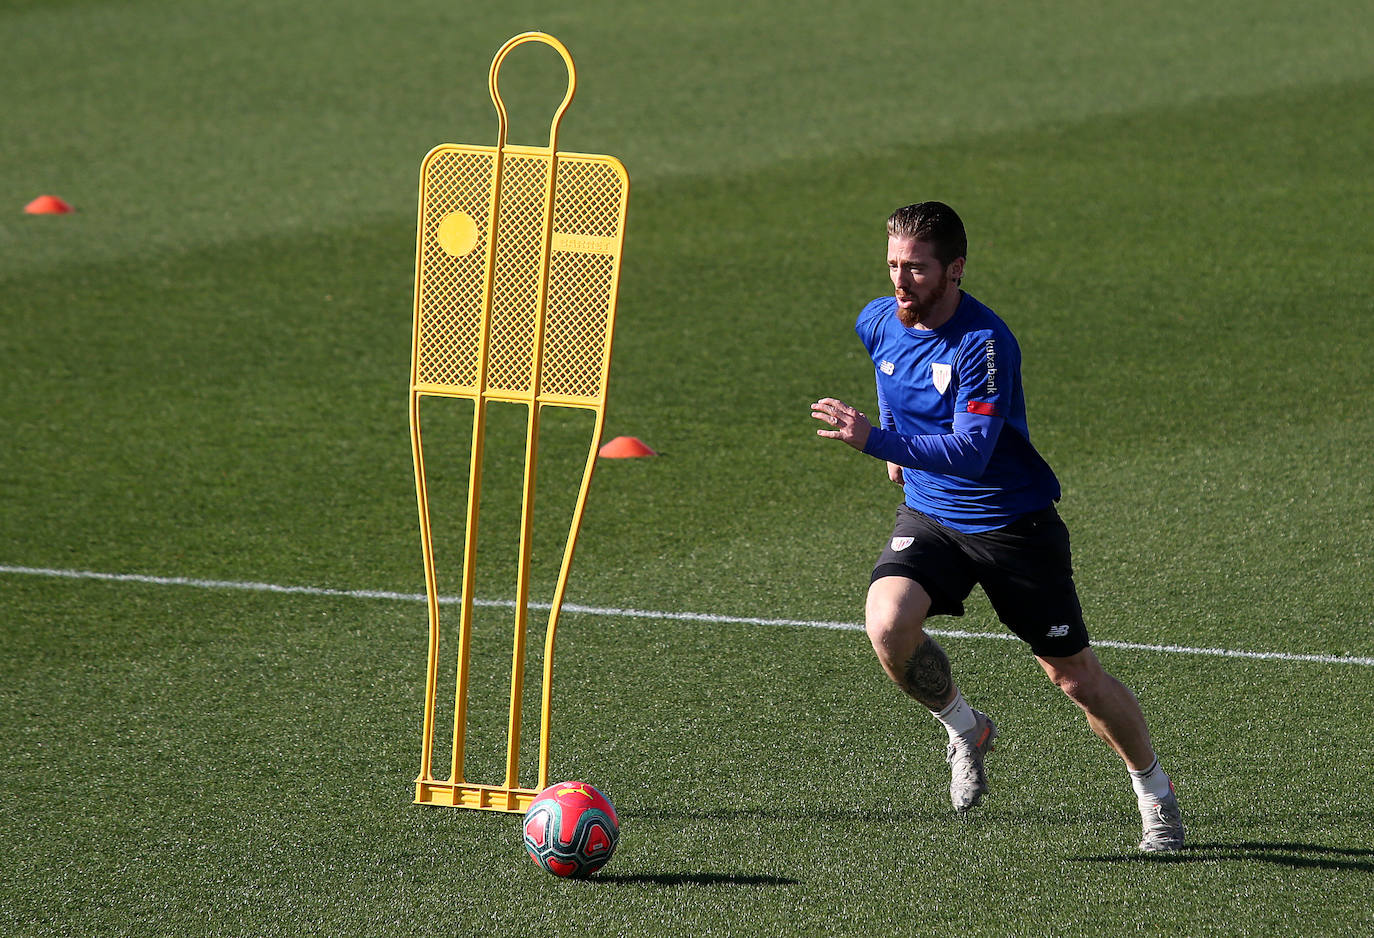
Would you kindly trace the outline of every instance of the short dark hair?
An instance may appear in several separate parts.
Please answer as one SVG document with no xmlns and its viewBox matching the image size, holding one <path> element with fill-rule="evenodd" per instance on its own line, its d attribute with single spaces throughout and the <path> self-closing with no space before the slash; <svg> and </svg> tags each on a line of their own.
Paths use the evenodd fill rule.
<svg viewBox="0 0 1374 938">
<path fill-rule="evenodd" d="M 901 237 L 927 242 L 932 245 L 934 256 L 946 267 L 958 258 L 967 258 L 967 237 L 962 221 L 956 212 L 947 204 L 937 201 L 926 201 L 905 206 L 894 211 L 887 221 L 887 232 L 890 237 Z"/>
</svg>

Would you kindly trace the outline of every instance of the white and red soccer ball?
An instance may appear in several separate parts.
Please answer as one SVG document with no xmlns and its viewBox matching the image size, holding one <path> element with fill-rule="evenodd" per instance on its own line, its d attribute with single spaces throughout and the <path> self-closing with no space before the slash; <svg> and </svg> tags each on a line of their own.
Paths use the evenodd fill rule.
<svg viewBox="0 0 1374 938">
<path fill-rule="evenodd" d="M 523 823 L 523 840 L 532 860 L 544 870 L 561 877 L 584 877 L 596 872 L 612 857 L 619 838 L 618 818 L 610 800 L 593 786 L 579 781 L 566 781 L 547 787 L 536 796 L 525 813 Z"/>
</svg>

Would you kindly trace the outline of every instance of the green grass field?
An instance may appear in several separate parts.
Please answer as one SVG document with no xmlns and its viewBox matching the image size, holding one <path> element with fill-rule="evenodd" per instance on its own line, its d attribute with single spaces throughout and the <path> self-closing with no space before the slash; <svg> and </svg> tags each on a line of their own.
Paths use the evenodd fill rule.
<svg viewBox="0 0 1374 938">
<path fill-rule="evenodd" d="M 876 2 L 537 3 L 9 2 L 0 9 L 0 698 L 0 933 L 13 936 L 562 935 L 1364 936 L 1374 932 L 1374 702 L 1371 203 L 1374 14 L 1346 2 L 990 3 L 902 11 Z M 529 864 L 514 817 L 413 806 L 427 637 L 423 602 L 356 596 L 356 591 L 423 592 L 406 413 L 418 164 L 435 143 L 495 141 L 486 70 L 502 41 L 529 28 L 557 34 L 577 60 L 579 84 L 560 145 L 622 158 L 633 178 L 606 434 L 640 436 L 662 455 L 598 467 L 572 577 L 558 646 L 553 774 L 601 786 L 623 817 L 620 852 L 593 882 L 560 882 Z M 948 811 L 942 731 L 885 681 L 860 631 L 740 620 L 858 623 L 868 574 L 898 497 L 878 463 L 814 436 L 807 406 L 818 394 L 869 402 L 872 370 L 850 327 L 861 304 L 887 290 L 882 221 L 893 207 L 927 197 L 954 204 L 971 233 L 967 288 L 1002 314 L 1021 339 L 1033 437 L 1062 478 L 1081 591 L 1104 662 L 1139 694 L 1183 803 L 1192 844 L 1178 855 L 1144 857 L 1125 773 L 979 598 L 944 640 L 966 694 L 1002 728 L 986 806 L 964 820 Z M 444 592 L 456 593 L 466 445 L 463 405 L 437 400 L 425 413 Z M 509 609 L 479 611 L 469 777 L 498 775 Z M 479 595 L 510 600 L 520 445 L 492 443 Z M 550 598 L 569 474 L 586 422 L 553 419 L 544 440 L 549 491 L 536 542 L 535 598 Z M 555 59 L 523 50 L 508 65 L 515 141 L 541 142 L 563 78 Z M 24 216 L 23 204 L 49 192 L 77 206 L 67 217 Z M 520 414 L 499 411 L 494 426 L 516 432 Z"/>
</svg>

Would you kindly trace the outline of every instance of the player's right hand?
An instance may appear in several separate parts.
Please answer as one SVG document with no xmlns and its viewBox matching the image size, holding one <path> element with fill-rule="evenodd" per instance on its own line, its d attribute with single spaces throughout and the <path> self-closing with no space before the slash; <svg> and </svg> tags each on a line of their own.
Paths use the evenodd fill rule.
<svg viewBox="0 0 1374 938">
<path fill-rule="evenodd" d="M 900 485 L 904 483 L 903 468 L 899 465 L 891 462 L 887 462 L 888 477 L 892 482 Z"/>
<path fill-rule="evenodd" d="M 817 430 L 817 435 L 828 438 L 837 439 L 862 452 L 873 427 L 863 413 L 840 400 L 832 398 L 822 398 L 811 405 L 811 416 L 834 428 Z"/>
</svg>

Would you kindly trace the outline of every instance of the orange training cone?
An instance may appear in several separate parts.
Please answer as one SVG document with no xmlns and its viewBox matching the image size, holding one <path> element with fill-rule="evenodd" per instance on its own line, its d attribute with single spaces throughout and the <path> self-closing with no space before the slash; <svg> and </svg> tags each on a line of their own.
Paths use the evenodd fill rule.
<svg viewBox="0 0 1374 938">
<path fill-rule="evenodd" d="M 48 195 L 41 195 L 27 204 L 24 210 L 26 214 L 65 214 L 73 211 L 72 206 L 56 196 Z"/>
<path fill-rule="evenodd" d="M 635 458 L 653 456 L 658 454 L 637 437 L 621 436 L 613 439 L 602 446 L 598 452 L 599 456 L 605 458 Z"/>
</svg>

